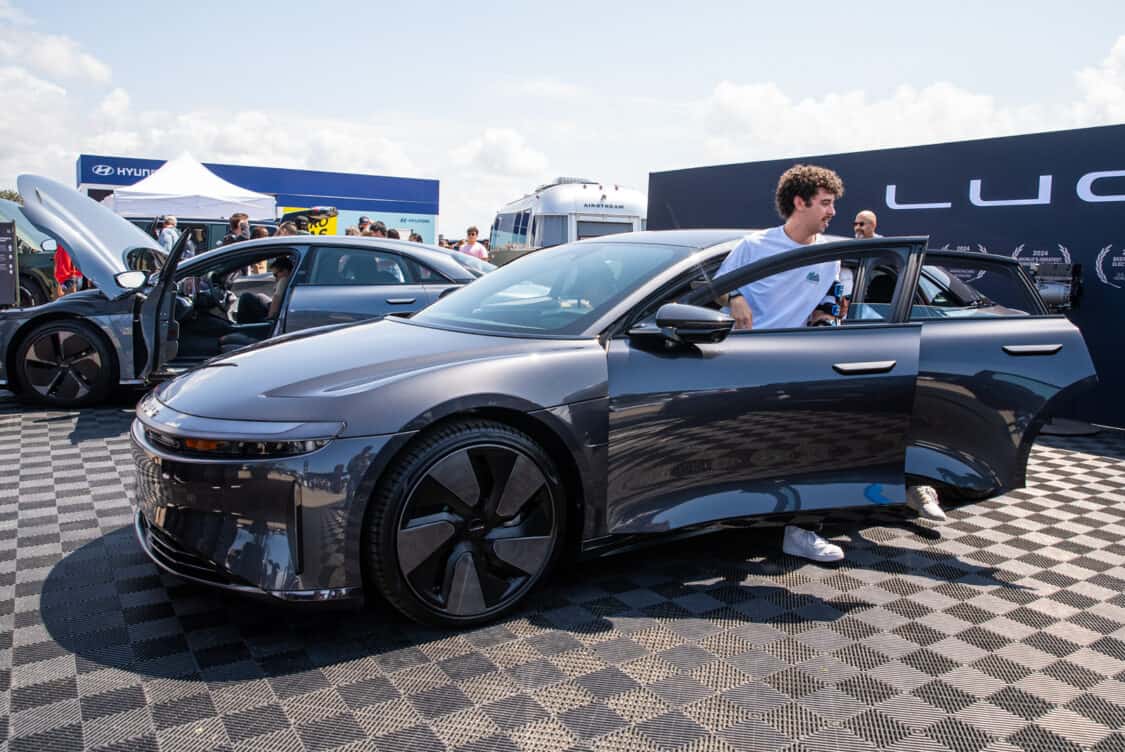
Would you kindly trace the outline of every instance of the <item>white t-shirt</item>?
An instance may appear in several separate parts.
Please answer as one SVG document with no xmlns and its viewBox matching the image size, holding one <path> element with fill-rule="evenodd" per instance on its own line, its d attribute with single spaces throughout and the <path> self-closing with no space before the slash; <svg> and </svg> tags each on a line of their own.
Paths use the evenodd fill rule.
<svg viewBox="0 0 1125 752">
<path fill-rule="evenodd" d="M 740 288 L 752 312 L 754 329 L 789 328 L 802 327 L 840 273 L 840 261 L 832 261 L 789 270 L 746 285 Z M 725 259 L 717 274 L 721 275 L 760 260 L 801 247 L 786 234 L 783 225 L 749 234 L 740 241 Z M 825 243 L 822 235 L 817 235 L 812 244 Z"/>
</svg>

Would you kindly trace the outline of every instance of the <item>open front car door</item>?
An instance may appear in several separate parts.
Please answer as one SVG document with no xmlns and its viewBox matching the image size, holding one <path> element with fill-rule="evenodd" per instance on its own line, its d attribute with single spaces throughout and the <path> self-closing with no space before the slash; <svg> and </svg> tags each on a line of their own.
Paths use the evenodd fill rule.
<svg viewBox="0 0 1125 752">
<path fill-rule="evenodd" d="M 921 325 L 909 321 L 907 313 L 926 238 L 897 238 L 823 244 L 773 256 L 722 276 L 700 289 L 691 279 L 663 298 L 643 304 L 636 320 L 607 343 L 610 411 L 606 533 L 649 533 L 693 527 L 740 517 L 822 510 L 835 507 L 894 504 L 905 502 L 905 464 L 918 372 Z M 715 297 L 786 272 L 830 292 L 834 281 L 810 270 L 828 262 L 841 262 L 841 275 L 851 279 L 850 310 L 837 326 L 736 330 L 714 342 L 677 343 L 665 335 L 650 314 L 666 303 L 714 306 Z"/>
<path fill-rule="evenodd" d="M 178 307 L 190 307 L 191 303 L 188 299 L 179 297 L 175 281 L 176 268 L 186 246 L 188 233 L 184 233 L 169 254 L 155 281 L 147 292 L 147 296 L 140 304 L 137 316 L 140 331 L 147 353 L 145 363 L 139 374 L 140 378 L 147 379 L 159 371 L 164 364 L 175 357 L 178 349 L 179 335 Z"/>
</svg>

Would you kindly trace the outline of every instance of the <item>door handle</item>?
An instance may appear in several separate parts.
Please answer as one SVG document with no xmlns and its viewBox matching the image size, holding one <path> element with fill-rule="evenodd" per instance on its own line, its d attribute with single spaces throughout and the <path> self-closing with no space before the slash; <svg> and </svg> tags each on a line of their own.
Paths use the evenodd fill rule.
<svg viewBox="0 0 1125 752">
<path fill-rule="evenodd" d="M 416 298 L 390 298 L 386 299 L 386 303 L 394 305 L 400 305 L 411 304 L 415 302 Z"/>
<path fill-rule="evenodd" d="M 1014 356 L 1022 356 L 1053 355 L 1060 351 L 1063 345 L 1060 343 L 1052 344 L 1020 345 L 1004 345 L 1003 350 L 1008 354 Z"/>
<path fill-rule="evenodd" d="M 892 370 L 897 362 L 893 360 L 886 361 L 852 362 L 832 364 L 833 369 L 838 373 L 844 375 L 860 375 L 886 373 Z"/>
</svg>

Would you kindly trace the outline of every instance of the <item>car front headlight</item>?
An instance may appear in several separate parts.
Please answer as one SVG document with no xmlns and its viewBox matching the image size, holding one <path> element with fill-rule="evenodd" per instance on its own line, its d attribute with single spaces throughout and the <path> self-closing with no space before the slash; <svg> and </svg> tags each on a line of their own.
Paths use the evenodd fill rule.
<svg viewBox="0 0 1125 752">
<path fill-rule="evenodd" d="M 322 448 L 330 443 L 331 439 L 313 439 L 274 441 L 235 440 L 218 438 L 178 437 L 146 427 L 145 434 L 147 439 L 155 445 L 178 454 L 191 455 L 203 457 L 260 459 L 293 456 L 310 453 Z"/>
</svg>

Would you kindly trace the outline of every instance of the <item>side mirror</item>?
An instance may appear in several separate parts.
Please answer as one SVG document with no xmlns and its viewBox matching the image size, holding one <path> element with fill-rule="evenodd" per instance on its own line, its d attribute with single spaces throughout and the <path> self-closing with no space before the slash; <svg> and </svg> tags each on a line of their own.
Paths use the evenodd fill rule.
<svg viewBox="0 0 1125 752">
<path fill-rule="evenodd" d="M 144 286 L 147 281 L 147 275 L 142 271 L 127 271 L 116 274 L 114 278 L 116 283 L 121 287 L 130 290 L 138 289 Z"/>
<path fill-rule="evenodd" d="M 43 251 L 51 253 L 58 251 L 58 243 L 54 239 L 50 238 L 46 238 L 41 242 L 40 246 Z"/>
<path fill-rule="evenodd" d="M 670 343 L 685 344 L 719 343 L 725 339 L 733 327 L 735 321 L 729 315 L 707 308 L 670 302 L 660 307 L 656 313 L 655 322 L 643 322 L 629 331 L 630 336 L 661 335 Z"/>
</svg>

